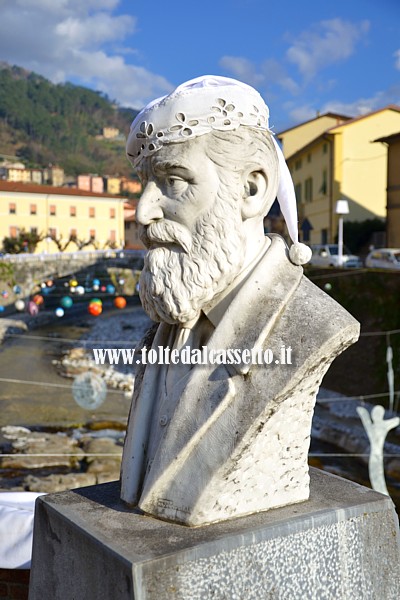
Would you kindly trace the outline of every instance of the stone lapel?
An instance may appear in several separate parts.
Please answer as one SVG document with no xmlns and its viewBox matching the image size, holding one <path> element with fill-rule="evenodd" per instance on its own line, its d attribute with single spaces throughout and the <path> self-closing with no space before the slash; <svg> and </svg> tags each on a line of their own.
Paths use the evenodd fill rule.
<svg viewBox="0 0 400 600">
<path fill-rule="evenodd" d="M 127 463 L 127 446 L 124 451 L 122 478 L 122 499 L 136 504 L 147 513 L 193 526 L 254 512 L 252 497 L 257 497 L 256 505 L 260 507 L 260 494 L 256 493 L 258 487 L 266 485 L 270 470 L 288 486 L 288 482 L 281 473 L 288 474 L 287 463 L 293 450 L 293 430 L 289 441 L 283 433 L 281 443 L 276 444 L 276 420 L 280 421 L 280 429 L 285 429 L 283 418 L 299 421 L 305 431 L 296 431 L 303 442 L 297 446 L 300 492 L 289 498 L 287 492 L 273 497 L 262 491 L 261 510 L 306 499 L 308 495 L 308 472 L 306 464 L 312 412 L 316 390 L 323 372 L 338 353 L 336 345 L 342 349 L 355 337 L 354 319 L 333 301 L 302 277 L 302 268 L 294 265 L 287 259 L 285 242 L 278 237 L 273 237 L 271 246 L 240 289 L 207 344 L 208 352 L 226 349 L 251 350 L 271 349 L 275 355 L 272 365 L 196 365 L 175 389 L 169 423 L 151 461 L 151 468 L 143 479 L 143 464 L 152 414 L 152 400 L 157 399 L 157 365 L 147 367 L 127 434 L 127 443 L 133 460 Z M 299 338 L 299 318 L 315 331 L 324 326 L 322 338 L 316 343 L 312 335 L 307 344 Z M 332 317 L 322 301 L 322 310 L 327 312 L 322 319 L 315 316 L 322 298 L 340 309 L 340 318 L 330 328 L 327 323 Z M 293 345 L 294 365 L 274 364 L 283 344 Z M 167 343 L 171 336 L 171 327 L 163 324 L 158 328 L 153 347 Z M 294 323 L 289 319 L 288 306 L 295 305 L 292 298 L 299 294 L 304 297 L 301 314 L 294 309 Z M 307 394 L 308 406 L 297 415 L 298 397 L 293 397 L 301 382 L 300 396 Z M 333 348 L 317 361 L 316 351 L 329 342 Z M 303 382 L 310 364 L 314 364 L 309 384 Z M 343 339 L 340 332 L 351 324 L 354 330 Z M 317 299 L 308 301 L 310 294 L 309 285 Z M 290 414 L 282 416 L 282 404 Z M 331 339 L 340 336 L 335 346 Z M 294 428 L 291 422 L 286 429 Z"/>
</svg>

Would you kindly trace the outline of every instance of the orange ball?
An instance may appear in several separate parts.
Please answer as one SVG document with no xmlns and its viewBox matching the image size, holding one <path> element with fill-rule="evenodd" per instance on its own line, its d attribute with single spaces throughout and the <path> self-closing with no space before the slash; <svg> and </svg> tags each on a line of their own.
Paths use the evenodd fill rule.
<svg viewBox="0 0 400 600">
<path fill-rule="evenodd" d="M 122 309 L 126 307 L 127 302 L 125 298 L 121 296 L 117 296 L 114 300 L 114 306 L 117 308 Z"/>
<path fill-rule="evenodd" d="M 43 304 L 44 300 L 43 296 L 39 294 L 35 294 L 32 299 L 35 304 L 39 306 L 42 304 Z"/>
<path fill-rule="evenodd" d="M 95 316 L 99 316 L 102 312 L 102 306 L 99 304 L 95 303 L 91 303 L 88 307 L 88 311 L 91 315 Z"/>
</svg>

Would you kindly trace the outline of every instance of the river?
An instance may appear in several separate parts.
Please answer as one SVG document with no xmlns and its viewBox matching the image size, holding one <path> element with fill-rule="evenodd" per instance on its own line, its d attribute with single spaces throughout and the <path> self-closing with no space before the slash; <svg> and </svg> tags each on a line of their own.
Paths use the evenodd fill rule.
<svg viewBox="0 0 400 600">
<path fill-rule="evenodd" d="M 49 325 L 41 326 L 21 335 L 8 336 L 0 348 L 0 425 L 51 426 L 63 428 L 93 420 L 115 421 L 126 423 L 131 399 L 121 391 L 108 389 L 106 401 L 94 412 L 83 409 L 74 400 L 71 389 L 72 381 L 59 375 L 52 361 L 58 359 L 63 351 L 75 345 L 82 336 L 87 337 L 92 328 L 104 333 L 104 340 L 110 339 L 109 330 L 116 332 L 115 321 L 121 322 L 123 328 L 128 328 L 128 335 L 124 336 L 125 346 L 131 332 L 132 342 L 141 337 L 141 331 L 147 327 L 146 318 L 140 306 L 128 306 L 124 311 L 110 310 L 97 318 L 82 314 L 71 319 L 58 319 Z"/>
</svg>

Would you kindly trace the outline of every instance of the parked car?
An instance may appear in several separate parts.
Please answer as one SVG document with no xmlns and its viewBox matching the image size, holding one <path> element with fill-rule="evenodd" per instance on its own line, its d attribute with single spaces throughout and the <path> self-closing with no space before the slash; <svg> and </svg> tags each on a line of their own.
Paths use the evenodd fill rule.
<svg viewBox="0 0 400 600">
<path fill-rule="evenodd" d="M 312 255 L 310 262 L 310 265 L 327 267 L 329 266 L 334 267 L 339 267 L 339 259 L 338 244 L 322 244 L 320 245 L 311 245 Z M 363 266 L 361 259 L 357 256 L 350 253 L 346 246 L 343 246 L 342 262 L 342 266 L 346 268 L 359 268 Z"/>
<path fill-rule="evenodd" d="M 365 263 L 367 267 L 377 268 L 396 269 L 400 269 L 400 248 L 379 248 L 381 249 L 376 249 L 370 252 L 367 256 Z"/>
</svg>

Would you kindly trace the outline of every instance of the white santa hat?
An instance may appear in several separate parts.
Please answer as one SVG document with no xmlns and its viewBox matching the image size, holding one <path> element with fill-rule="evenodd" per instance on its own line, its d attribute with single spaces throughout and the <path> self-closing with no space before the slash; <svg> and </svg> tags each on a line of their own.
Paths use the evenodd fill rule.
<svg viewBox="0 0 400 600">
<path fill-rule="evenodd" d="M 261 96 L 254 88 L 234 79 L 217 76 L 204 76 L 191 80 L 179 86 L 170 94 L 149 103 L 137 116 L 132 124 L 127 143 L 127 156 L 135 167 L 142 159 L 153 154 L 165 144 L 183 142 L 189 139 L 209 133 L 214 130 L 224 131 L 237 130 L 241 125 L 273 133 L 269 130 L 269 110 Z M 297 206 L 293 182 L 280 146 L 272 135 L 278 157 L 280 177 L 277 198 L 291 238 L 293 242 L 289 252 L 291 261 L 298 265 L 304 264 L 311 259 L 311 249 L 298 241 L 298 227 Z"/>
</svg>

